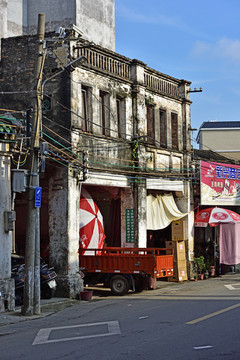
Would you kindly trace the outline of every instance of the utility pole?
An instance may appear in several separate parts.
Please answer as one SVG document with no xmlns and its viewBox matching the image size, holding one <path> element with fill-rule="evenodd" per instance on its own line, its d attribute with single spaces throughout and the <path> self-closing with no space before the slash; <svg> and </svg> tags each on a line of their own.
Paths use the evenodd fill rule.
<svg viewBox="0 0 240 360">
<path fill-rule="evenodd" d="M 25 275 L 24 298 L 24 303 L 22 309 L 22 314 L 27 315 L 40 314 L 40 233 L 39 208 L 35 207 L 35 193 L 36 189 L 39 185 L 39 168 L 38 164 L 39 152 L 39 133 L 41 129 L 41 100 L 42 78 L 43 69 L 45 57 L 44 52 L 45 20 L 45 14 L 38 14 L 38 31 L 37 35 L 38 47 L 38 52 L 35 67 L 35 82 L 34 89 L 36 92 L 34 98 L 32 125 L 30 152 L 29 194 L 28 205 L 27 229 L 25 247 Z"/>
</svg>

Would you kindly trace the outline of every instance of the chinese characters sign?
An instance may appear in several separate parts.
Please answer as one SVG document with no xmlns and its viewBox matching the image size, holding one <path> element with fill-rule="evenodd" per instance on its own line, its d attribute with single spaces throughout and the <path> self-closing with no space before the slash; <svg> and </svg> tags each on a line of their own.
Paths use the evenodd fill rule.
<svg viewBox="0 0 240 360">
<path fill-rule="evenodd" d="M 126 209 L 126 242 L 129 243 L 134 243 L 135 239 L 135 234 L 134 217 L 134 209 Z"/>
<path fill-rule="evenodd" d="M 229 164 L 218 163 L 201 161 L 201 205 L 240 205 L 240 166 Z"/>
</svg>

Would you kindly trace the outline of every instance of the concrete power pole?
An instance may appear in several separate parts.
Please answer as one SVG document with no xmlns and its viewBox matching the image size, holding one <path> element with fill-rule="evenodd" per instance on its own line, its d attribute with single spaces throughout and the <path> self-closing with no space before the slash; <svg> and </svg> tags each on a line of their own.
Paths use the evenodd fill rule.
<svg viewBox="0 0 240 360">
<path fill-rule="evenodd" d="M 45 20 L 45 14 L 38 14 L 38 31 L 37 35 L 38 47 L 38 52 L 35 67 L 35 83 L 34 90 L 36 91 L 34 99 L 31 139 L 30 152 L 30 163 L 29 186 L 28 212 L 27 223 L 27 230 L 25 246 L 25 275 L 24 298 L 24 303 L 22 309 L 22 314 L 27 315 L 40 314 L 40 233 L 39 208 L 36 207 L 35 200 L 35 193 L 36 189 L 39 185 L 39 170 L 38 166 L 39 150 L 39 134 L 41 127 L 41 96 L 42 76 L 45 57 L 44 52 Z"/>
</svg>

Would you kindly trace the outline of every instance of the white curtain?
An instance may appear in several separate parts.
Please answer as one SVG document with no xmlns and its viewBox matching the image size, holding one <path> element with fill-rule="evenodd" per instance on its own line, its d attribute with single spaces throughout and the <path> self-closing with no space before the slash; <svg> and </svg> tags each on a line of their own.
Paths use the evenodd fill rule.
<svg viewBox="0 0 240 360">
<path fill-rule="evenodd" d="M 182 213 L 178 208 L 171 193 L 162 196 L 157 194 L 157 197 L 150 195 L 147 196 L 147 230 L 158 230 L 166 228 L 173 220 L 178 220 L 182 218 L 188 214 L 186 213 Z"/>
</svg>

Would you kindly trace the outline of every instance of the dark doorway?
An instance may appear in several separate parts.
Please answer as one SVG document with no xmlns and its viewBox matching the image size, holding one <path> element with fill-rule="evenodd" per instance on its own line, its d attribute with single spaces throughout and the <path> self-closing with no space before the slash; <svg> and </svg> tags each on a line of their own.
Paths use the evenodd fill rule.
<svg viewBox="0 0 240 360">
<path fill-rule="evenodd" d="M 98 207 L 103 217 L 103 222 L 104 230 L 106 237 L 105 242 L 105 246 L 112 247 L 121 247 L 121 197 L 119 188 L 108 187 L 100 186 L 83 186 L 88 192 Z"/>
</svg>

